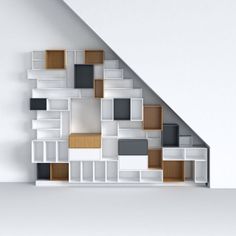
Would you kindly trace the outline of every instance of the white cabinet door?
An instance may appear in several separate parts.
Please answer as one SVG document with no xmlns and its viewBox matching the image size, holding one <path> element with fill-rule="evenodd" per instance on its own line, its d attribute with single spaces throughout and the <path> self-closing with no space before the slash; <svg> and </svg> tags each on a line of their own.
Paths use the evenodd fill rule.
<svg viewBox="0 0 236 236">
<path fill-rule="evenodd" d="M 144 170 L 148 169 L 148 156 L 143 156 L 141 155 L 137 156 L 133 156 L 129 155 L 131 156 L 119 156 L 119 160 L 120 170 Z"/>
<path fill-rule="evenodd" d="M 83 160 L 87 161 L 94 160 L 100 160 L 101 158 L 101 149 L 99 148 L 70 148 L 69 151 L 69 160 L 72 161 L 78 161 Z"/>
</svg>

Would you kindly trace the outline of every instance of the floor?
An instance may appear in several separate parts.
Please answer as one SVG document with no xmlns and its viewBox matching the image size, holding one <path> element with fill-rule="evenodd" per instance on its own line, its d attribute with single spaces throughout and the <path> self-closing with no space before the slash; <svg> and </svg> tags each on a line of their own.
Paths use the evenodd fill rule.
<svg viewBox="0 0 236 236">
<path fill-rule="evenodd" d="M 32 184 L 6 184 L 0 184 L 0 235 L 9 236 L 9 235 L 26 236 L 30 235 L 37 236 L 70 235 L 88 236 L 93 235 L 100 236 L 113 236 L 120 235 L 124 236 L 153 235 L 215 235 L 236 235 L 236 190 L 216 190 L 204 188 L 182 187 L 161 187 L 157 188 L 139 187 L 141 188 L 113 187 L 108 188 L 100 187 L 83 187 L 79 188 L 71 187 L 36 187 Z"/>
</svg>

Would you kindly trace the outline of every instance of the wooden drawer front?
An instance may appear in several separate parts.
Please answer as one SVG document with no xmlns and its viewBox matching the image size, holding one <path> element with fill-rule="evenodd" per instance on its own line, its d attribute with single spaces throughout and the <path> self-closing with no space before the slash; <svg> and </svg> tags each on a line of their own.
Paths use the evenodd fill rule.
<svg viewBox="0 0 236 236">
<path fill-rule="evenodd" d="M 101 148 L 101 135 L 99 134 L 92 134 L 88 135 L 82 134 L 73 134 L 69 136 L 69 148 Z"/>
<path fill-rule="evenodd" d="M 103 64 L 104 58 L 104 51 L 102 50 L 86 50 L 85 53 L 85 64 Z"/>
</svg>

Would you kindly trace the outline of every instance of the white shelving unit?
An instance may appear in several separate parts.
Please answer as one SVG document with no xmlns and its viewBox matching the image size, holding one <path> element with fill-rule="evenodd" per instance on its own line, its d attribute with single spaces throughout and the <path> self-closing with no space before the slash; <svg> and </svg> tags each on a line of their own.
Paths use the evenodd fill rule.
<svg viewBox="0 0 236 236">
<path fill-rule="evenodd" d="M 104 93 L 104 98 L 99 99 L 94 97 L 94 89 L 74 89 L 74 64 L 85 64 L 85 50 L 65 50 L 65 69 L 46 69 L 46 55 L 45 51 L 36 51 L 32 52 L 32 69 L 27 71 L 27 75 L 28 79 L 36 82 L 36 88 L 32 89 L 32 98 L 47 98 L 47 111 L 42 110 L 36 111 L 36 117 L 32 122 L 32 129 L 36 130 L 36 140 L 32 140 L 32 146 L 31 151 L 33 163 L 69 163 L 69 169 L 68 184 L 116 184 L 120 185 L 125 184 L 163 184 L 163 169 L 148 168 L 148 157 L 154 158 L 155 163 L 155 155 L 160 160 L 160 154 L 152 150 L 162 148 L 162 160 L 167 161 L 185 161 L 185 169 L 189 170 L 188 176 L 191 181 L 197 184 L 202 184 L 207 183 L 208 152 L 207 148 L 193 146 L 193 137 L 186 135 L 179 135 L 179 147 L 167 148 L 162 146 L 162 130 L 144 130 L 144 101 L 142 88 L 135 88 L 133 78 L 124 78 L 124 70 L 119 67 L 119 60 L 104 60 L 104 64 L 94 64 L 94 79 L 103 79 Z M 94 129 L 101 134 L 101 148 L 69 148 L 68 143 L 68 137 L 70 133 L 75 133 L 82 129 L 84 123 L 90 124 L 89 128 Z M 118 139 L 147 139 L 148 143 L 148 155 L 118 155 Z M 94 98 L 98 104 L 91 108 L 96 110 L 97 117 L 92 113 L 91 117 L 81 118 L 77 130 L 73 128 L 77 121 L 78 117 L 81 113 L 88 105 L 75 115 L 76 108 L 72 106 L 74 100 L 83 101 L 87 101 Z M 114 99 L 119 98 L 130 98 L 130 120 L 114 120 Z M 93 126 L 95 119 L 102 122 Z M 60 184 L 67 181 L 47 181 L 50 182 L 57 182 Z"/>
</svg>

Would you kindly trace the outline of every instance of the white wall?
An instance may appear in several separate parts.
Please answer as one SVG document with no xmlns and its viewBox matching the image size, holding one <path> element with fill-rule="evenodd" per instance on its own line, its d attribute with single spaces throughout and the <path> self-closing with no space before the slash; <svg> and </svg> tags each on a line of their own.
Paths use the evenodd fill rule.
<svg viewBox="0 0 236 236">
<path fill-rule="evenodd" d="M 236 0 L 178 0 L 172 0 L 166 1 L 162 0 L 138 0 L 134 1 L 120 0 L 64 0 L 100 37 L 175 111 L 185 121 L 211 146 L 211 187 L 236 187 L 236 156 L 235 152 L 236 116 L 236 72 L 235 68 L 236 60 Z"/>
<path fill-rule="evenodd" d="M 55 48 L 65 48 L 69 49 L 80 48 L 107 48 L 84 24 L 62 1 L 52 0 L 19 0 L 0 0 L 0 27 L 1 31 L 0 36 L 0 82 L 1 80 L 0 92 L 0 181 L 33 181 L 35 178 L 35 172 L 34 165 L 31 164 L 30 151 L 30 142 L 33 132 L 31 129 L 31 122 L 32 112 L 29 111 L 29 99 L 31 96 L 31 89 L 34 85 L 29 82 L 26 78 L 26 70 L 31 67 L 30 54 L 31 50 Z"/>
</svg>

